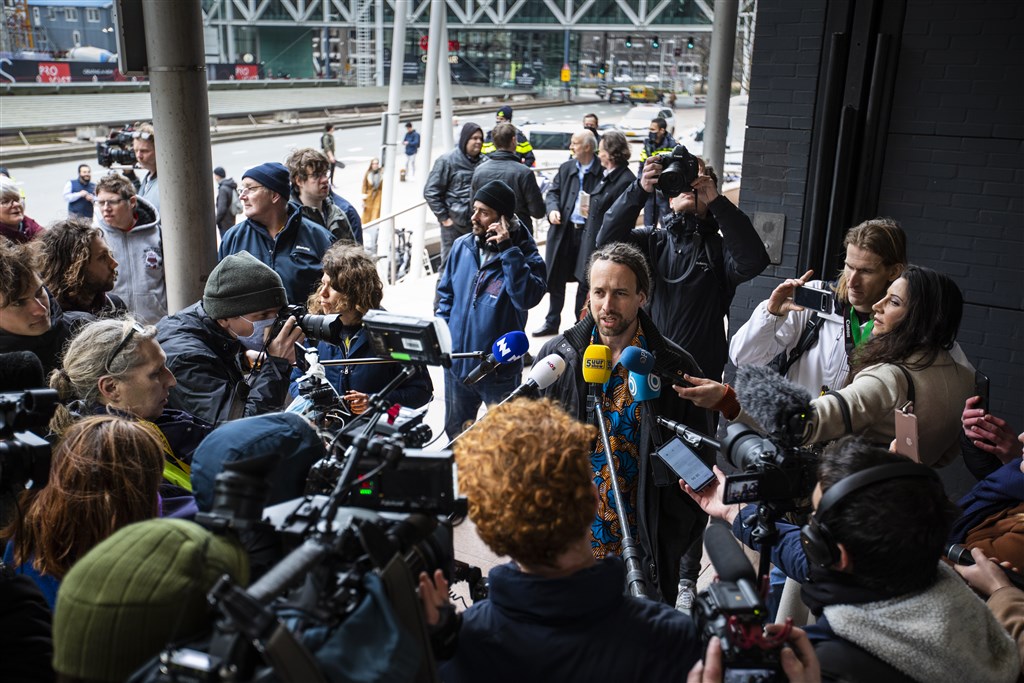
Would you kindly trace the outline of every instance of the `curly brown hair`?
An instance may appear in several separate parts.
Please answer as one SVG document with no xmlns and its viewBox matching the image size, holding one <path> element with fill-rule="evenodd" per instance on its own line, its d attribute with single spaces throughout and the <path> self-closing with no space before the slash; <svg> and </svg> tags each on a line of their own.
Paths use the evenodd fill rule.
<svg viewBox="0 0 1024 683">
<path fill-rule="evenodd" d="M 508 555 L 525 565 L 555 567 L 560 555 L 583 536 L 594 519 L 596 502 L 590 455 L 596 428 L 573 420 L 555 401 L 519 399 L 490 409 L 477 427 L 465 433 L 454 445 L 460 488 L 468 498 L 470 515 L 482 540 L 498 555 Z"/>
<path fill-rule="evenodd" d="M 119 416 L 99 415 L 85 418 L 71 426 L 53 451 L 48 485 L 37 491 L 22 492 L 21 507 L 26 510 L 23 521 L 13 521 L 0 535 L 13 541 L 15 562 L 21 564 L 30 561 L 36 571 L 60 579 L 81 556 L 119 529 L 129 524 L 156 516 L 158 512 L 158 489 L 162 476 L 163 452 L 154 428 Z"/>
<path fill-rule="evenodd" d="M 36 251 L 37 260 L 36 265 L 44 283 L 58 302 L 73 301 L 79 296 L 83 281 L 83 272 L 90 261 L 92 240 L 103 235 L 102 231 L 91 224 L 89 220 L 79 217 L 70 217 L 52 224 L 32 243 Z"/>
<path fill-rule="evenodd" d="M 127 200 L 137 195 L 134 185 L 127 178 L 122 175 L 111 173 L 100 180 L 97 185 L 95 194 L 98 196 L 99 192 L 103 191 L 118 195 L 121 198 Z"/>
<path fill-rule="evenodd" d="M 289 172 L 290 180 L 293 186 L 308 179 L 311 175 L 320 175 L 328 172 L 330 168 L 330 163 L 326 155 L 319 151 L 312 148 L 301 148 L 294 151 L 286 158 L 285 165 Z"/>
<path fill-rule="evenodd" d="M 377 272 L 375 263 L 363 247 L 346 241 L 339 241 L 332 245 L 324 255 L 322 262 L 324 273 L 329 277 L 332 289 L 341 294 L 345 305 L 358 311 L 361 315 L 372 309 L 379 308 L 383 295 L 383 285 Z M 321 286 L 307 300 L 307 307 L 312 314 L 326 314 L 338 312 L 324 310 L 320 300 Z"/>
</svg>

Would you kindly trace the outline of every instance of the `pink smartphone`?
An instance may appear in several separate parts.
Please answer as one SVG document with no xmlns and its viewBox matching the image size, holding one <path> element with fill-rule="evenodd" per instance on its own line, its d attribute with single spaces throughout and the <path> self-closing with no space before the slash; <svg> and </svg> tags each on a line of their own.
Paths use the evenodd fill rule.
<svg viewBox="0 0 1024 683">
<path fill-rule="evenodd" d="M 896 452 L 916 462 L 920 462 L 917 421 L 917 416 L 897 408 L 895 412 L 895 430 Z"/>
</svg>

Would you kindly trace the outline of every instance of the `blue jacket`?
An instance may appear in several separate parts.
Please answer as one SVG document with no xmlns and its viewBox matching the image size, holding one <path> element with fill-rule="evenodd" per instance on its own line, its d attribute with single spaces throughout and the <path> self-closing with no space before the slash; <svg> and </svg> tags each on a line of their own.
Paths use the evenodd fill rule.
<svg viewBox="0 0 1024 683">
<path fill-rule="evenodd" d="M 336 239 L 327 229 L 304 217 L 293 206 L 288 205 L 286 225 L 274 240 L 265 227 L 247 218 L 227 231 L 222 240 L 218 253 L 219 259 L 245 250 L 275 270 L 282 279 L 290 304 L 305 304 L 310 293 L 314 291 L 322 276 L 321 257 Z"/>
<path fill-rule="evenodd" d="M 404 140 L 406 143 L 404 153 L 409 156 L 415 155 L 418 151 L 421 141 L 420 135 L 417 131 L 413 130 L 404 134 Z"/>
<path fill-rule="evenodd" d="M 401 366 L 397 363 L 324 367 L 328 381 L 341 396 L 352 389 L 369 395 L 378 392 L 399 373 Z M 433 386 L 425 367 L 420 367 L 414 376 L 407 380 L 388 395 L 388 400 L 410 408 L 419 408 L 432 400 Z M 375 356 L 366 334 L 361 330 L 355 336 L 348 351 L 342 347 L 320 341 L 317 346 L 320 361 L 362 358 L 370 358 Z M 296 380 L 302 373 L 296 368 L 291 375 L 290 395 L 294 397 L 298 395 Z"/>
<path fill-rule="evenodd" d="M 487 252 L 487 260 L 482 266 L 473 233 L 462 236 L 455 241 L 438 285 L 439 301 L 436 314 L 448 323 L 452 336 L 453 352 L 489 351 L 497 338 L 513 330 L 524 331 L 528 310 L 539 303 L 546 291 L 546 268 L 532 236 L 513 218 L 510 224 L 509 246 L 497 254 Z M 452 372 L 462 381 L 480 362 L 474 359 L 457 359 L 452 362 Z M 491 377 L 504 379 L 522 372 L 522 361 L 500 365 Z"/>
<path fill-rule="evenodd" d="M 703 644 L 690 618 L 664 603 L 624 595 L 625 567 L 621 559 L 611 556 L 566 577 L 551 579 L 521 572 L 511 563 L 494 567 L 489 574 L 490 599 L 476 602 L 464 613 L 455 657 L 439 663 L 439 672 L 445 682 L 486 681 L 491 683 L 532 681 L 684 681 L 690 668 L 702 656 Z"/>
</svg>

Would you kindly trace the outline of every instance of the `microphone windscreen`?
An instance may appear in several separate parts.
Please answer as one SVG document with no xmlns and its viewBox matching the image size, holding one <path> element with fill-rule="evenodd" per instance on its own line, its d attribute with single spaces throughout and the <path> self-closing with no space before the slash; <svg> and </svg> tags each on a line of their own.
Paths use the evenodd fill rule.
<svg viewBox="0 0 1024 683">
<path fill-rule="evenodd" d="M 511 331 L 496 340 L 492 347 L 492 353 L 495 359 L 500 363 L 508 363 L 520 359 L 527 351 L 529 347 L 529 341 L 527 335 L 521 331 Z"/>
<path fill-rule="evenodd" d="M 793 420 L 794 416 L 800 417 L 802 423 L 811 413 L 810 403 L 812 399 L 807 389 L 788 380 L 767 366 L 757 366 L 747 365 L 738 368 L 736 378 L 736 391 L 740 406 L 769 433 L 779 435 L 790 434 L 795 426 Z"/>
<path fill-rule="evenodd" d="M 32 389 L 46 388 L 43 367 L 40 360 L 34 353 L 27 351 L 17 351 L 0 354 L 0 391 L 11 392 Z"/>
<path fill-rule="evenodd" d="M 705 529 L 704 544 L 714 569 L 722 581 L 736 582 L 744 578 L 752 583 L 756 582 L 756 576 L 753 568 L 728 526 L 720 523 L 712 523 Z"/>
<path fill-rule="evenodd" d="M 628 388 L 635 401 L 645 401 L 654 399 L 660 397 L 661 382 L 660 378 L 654 374 L 642 374 L 630 371 L 628 381 Z"/>
<path fill-rule="evenodd" d="M 528 375 L 527 382 L 531 381 L 536 385 L 537 389 L 543 390 L 549 386 L 562 375 L 566 367 L 565 360 L 558 354 L 553 353 L 535 362 Z"/>
<path fill-rule="evenodd" d="M 604 384 L 610 379 L 612 370 L 611 351 L 607 345 L 590 344 L 585 351 L 583 359 L 583 366 L 582 370 L 584 381 L 591 384 Z"/>
<path fill-rule="evenodd" d="M 630 346 L 623 350 L 619 358 L 619 363 L 624 367 L 631 372 L 643 375 L 647 375 L 651 374 L 655 366 L 655 356 L 650 352 L 637 346 Z"/>
</svg>

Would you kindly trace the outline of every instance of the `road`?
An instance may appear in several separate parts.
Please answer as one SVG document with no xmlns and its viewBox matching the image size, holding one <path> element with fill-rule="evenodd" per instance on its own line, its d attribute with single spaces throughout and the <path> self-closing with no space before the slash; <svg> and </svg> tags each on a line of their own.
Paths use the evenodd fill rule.
<svg viewBox="0 0 1024 683">
<path fill-rule="evenodd" d="M 81 162 L 92 165 L 94 180 L 102 174 L 94 154 L 70 157 L 59 163 L 20 168 L 13 166 L 9 168 L 15 180 L 24 190 L 27 204 L 26 213 L 44 226 L 65 216 L 66 208 L 61 195 L 64 184 L 77 174 L 77 167 Z M 214 143 L 212 156 L 214 164 L 224 167 L 229 176 L 238 181 L 245 169 L 268 160 L 284 160 L 290 152 L 303 146 L 319 147 L 320 133 L 303 134 L 256 138 L 250 140 Z M 335 131 L 337 154 L 347 167 L 335 173 L 335 189 L 361 211 L 361 182 L 371 158 L 380 155 L 381 133 L 377 124 Z M 587 102 L 522 111 L 512 122 L 522 125 L 528 121 L 543 122 L 580 122 L 584 113 L 592 112 L 598 115 L 602 124 L 617 122 L 630 106 L 591 100 Z M 695 126 L 703 120 L 704 108 L 677 110 L 677 131 L 684 131 Z M 398 192 L 395 196 L 395 211 L 422 201 L 418 192 Z M 494 121 L 489 115 L 477 115 L 465 120 L 474 120 L 486 128 Z M 418 170 L 423 173 L 430 169 L 421 156 L 418 160 Z M 435 140 L 439 139 L 439 126 L 435 124 Z M 447 150 L 435 150 L 434 158 Z M 211 178 L 212 193 L 212 169 L 204 170 Z M 457 140 L 457 129 L 453 137 Z"/>
</svg>

